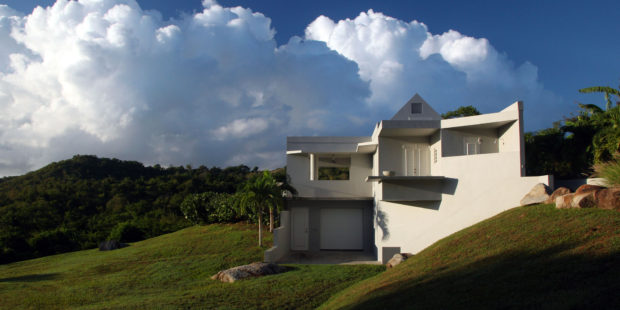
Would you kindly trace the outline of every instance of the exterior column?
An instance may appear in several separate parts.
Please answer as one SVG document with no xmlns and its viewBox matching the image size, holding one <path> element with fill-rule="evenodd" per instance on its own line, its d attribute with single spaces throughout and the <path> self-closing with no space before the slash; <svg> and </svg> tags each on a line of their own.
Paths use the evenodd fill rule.
<svg viewBox="0 0 620 310">
<path fill-rule="evenodd" d="M 316 162 L 314 153 L 310 153 L 310 166 L 309 164 L 310 170 L 310 180 L 312 181 L 316 180 L 316 179 L 315 170 L 316 172 L 315 166 L 315 162 Z"/>
</svg>

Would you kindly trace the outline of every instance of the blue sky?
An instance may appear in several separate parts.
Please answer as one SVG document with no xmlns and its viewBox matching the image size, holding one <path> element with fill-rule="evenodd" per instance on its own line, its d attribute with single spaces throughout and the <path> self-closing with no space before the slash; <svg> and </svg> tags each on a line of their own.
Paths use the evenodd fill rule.
<svg viewBox="0 0 620 310">
<path fill-rule="evenodd" d="M 0 25 L 0 175 L 19 174 L 80 153 L 142 161 L 147 164 L 224 166 L 240 164 L 270 168 L 284 166 L 284 144 L 286 135 L 369 135 L 376 120 L 389 118 L 417 91 L 440 113 L 465 105 L 474 105 L 483 112 L 495 112 L 517 100 L 525 100 L 525 124 L 528 131 L 544 128 L 577 110 L 576 102 L 603 104 L 602 96 L 577 93 L 579 88 L 598 85 L 617 87 L 620 83 L 620 44 L 619 1 L 564 2 L 540 1 L 249 1 L 219 0 L 216 5 L 196 0 L 172 1 L 98 0 L 72 2 L 54 1 L 0 0 Z M 39 5 L 46 9 L 32 12 Z"/>
</svg>

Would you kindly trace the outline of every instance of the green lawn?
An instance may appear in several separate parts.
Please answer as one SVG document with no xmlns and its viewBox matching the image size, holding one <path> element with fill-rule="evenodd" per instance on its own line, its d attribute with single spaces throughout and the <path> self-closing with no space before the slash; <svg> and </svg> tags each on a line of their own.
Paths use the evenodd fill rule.
<svg viewBox="0 0 620 310">
<path fill-rule="evenodd" d="M 322 308 L 335 309 L 533 309 L 620 309 L 620 212 L 608 210 L 590 209 L 557 210 L 553 205 L 538 205 L 512 209 L 492 218 L 443 239 L 402 264 L 386 272 L 358 283 L 332 297 Z"/>
<path fill-rule="evenodd" d="M 362 279 L 375 275 L 384 270 L 383 266 L 369 265 L 347 266 L 321 265 L 291 265 L 293 270 L 282 274 L 231 283 L 223 283 L 211 280 L 210 276 L 222 269 L 262 260 L 263 249 L 257 247 L 256 226 L 241 224 L 222 225 L 197 226 L 133 244 L 125 248 L 107 252 L 88 250 L 46 257 L 0 266 L 0 309 L 73 309 L 147 308 L 168 309 L 190 308 L 194 309 L 213 308 L 235 309 L 242 308 L 266 308 L 271 309 L 294 308 L 315 308 L 335 293 Z M 269 235 L 266 244 L 272 244 Z"/>
</svg>

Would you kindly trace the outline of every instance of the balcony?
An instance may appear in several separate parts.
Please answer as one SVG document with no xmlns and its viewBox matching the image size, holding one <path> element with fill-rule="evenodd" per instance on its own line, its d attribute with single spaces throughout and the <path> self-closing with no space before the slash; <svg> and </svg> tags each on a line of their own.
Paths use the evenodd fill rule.
<svg viewBox="0 0 620 310">
<path fill-rule="evenodd" d="M 441 201 L 442 194 L 446 178 L 443 176 L 368 176 L 365 182 L 377 182 L 382 183 L 382 200 L 386 201 L 397 202 L 434 201 Z"/>
</svg>

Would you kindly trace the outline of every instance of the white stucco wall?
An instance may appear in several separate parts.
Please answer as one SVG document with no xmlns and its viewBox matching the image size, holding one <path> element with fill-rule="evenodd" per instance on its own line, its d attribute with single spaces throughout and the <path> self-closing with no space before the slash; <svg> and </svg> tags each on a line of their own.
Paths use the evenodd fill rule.
<svg viewBox="0 0 620 310">
<path fill-rule="evenodd" d="M 274 263 L 281 259 L 290 252 L 290 239 L 291 231 L 290 218 L 289 211 L 280 211 L 280 227 L 274 229 L 273 234 L 273 242 L 274 246 L 264 252 L 264 261 Z"/>
<path fill-rule="evenodd" d="M 298 192 L 298 197 L 327 198 L 345 198 L 368 197 L 372 197 L 372 185 L 364 180 L 372 174 L 372 159 L 371 154 L 359 154 L 353 153 L 351 156 L 351 165 L 349 171 L 349 180 L 310 180 L 310 157 L 306 154 L 287 155 L 287 171 L 291 178 L 291 184 Z"/>
<path fill-rule="evenodd" d="M 521 198 L 536 184 L 540 182 L 548 184 L 548 176 L 538 177 L 520 177 L 519 152 L 501 153 L 446 157 L 442 158 L 442 170 L 448 179 L 445 184 L 441 202 L 436 203 L 430 202 L 405 204 L 393 203 L 377 200 L 375 228 L 375 240 L 378 253 L 377 257 L 382 257 L 382 247 L 401 247 L 401 251 L 416 253 L 437 241 L 449 235 L 508 209 L 518 206 Z"/>
</svg>

